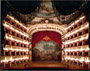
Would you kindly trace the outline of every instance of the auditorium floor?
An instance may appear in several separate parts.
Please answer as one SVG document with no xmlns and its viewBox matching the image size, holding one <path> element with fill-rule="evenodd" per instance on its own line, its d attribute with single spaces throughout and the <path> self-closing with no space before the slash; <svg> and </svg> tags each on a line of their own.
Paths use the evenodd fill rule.
<svg viewBox="0 0 90 71">
<path fill-rule="evenodd" d="M 65 63 L 60 62 L 56 61 L 37 61 L 35 62 L 30 62 L 22 64 L 21 64 L 11 67 L 11 69 L 19 69 L 32 68 L 38 68 L 38 67 L 40 68 L 45 67 L 43 68 L 47 67 L 46 68 L 52 67 L 50 68 L 63 68 L 76 69 L 80 69 L 82 68 L 76 65 Z"/>
</svg>

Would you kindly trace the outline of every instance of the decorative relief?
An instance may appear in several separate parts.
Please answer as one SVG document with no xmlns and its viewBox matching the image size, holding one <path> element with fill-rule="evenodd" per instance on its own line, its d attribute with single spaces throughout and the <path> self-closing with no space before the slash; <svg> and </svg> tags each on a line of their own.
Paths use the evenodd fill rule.
<svg viewBox="0 0 90 71">
<path fill-rule="evenodd" d="M 46 36 L 43 38 L 43 40 L 48 41 L 50 40 L 50 37 Z"/>
<path fill-rule="evenodd" d="M 28 30 L 29 35 L 33 36 L 32 35 L 32 34 L 38 31 L 54 31 L 60 33 L 62 36 L 66 31 L 62 28 L 66 28 L 62 26 L 48 25 L 50 24 L 46 25 L 47 24 L 43 25 L 44 24 L 40 25 L 42 24 L 35 26 L 33 26 L 29 29 L 31 30 Z"/>
</svg>

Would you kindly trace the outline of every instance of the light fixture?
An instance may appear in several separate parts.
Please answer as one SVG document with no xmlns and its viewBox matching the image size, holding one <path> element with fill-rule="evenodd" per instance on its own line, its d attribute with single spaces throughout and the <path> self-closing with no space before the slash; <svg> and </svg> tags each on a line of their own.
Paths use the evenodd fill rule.
<svg viewBox="0 0 90 71">
<path fill-rule="evenodd" d="M 21 34 L 22 35 L 27 36 L 25 37 L 29 37 L 30 36 L 26 33 L 25 32 L 23 33 L 16 29 L 11 26 L 10 26 L 6 23 L 9 23 L 5 21 L 5 23 L 3 25 L 8 28 L 9 28 L 14 31 L 16 31 L 16 32 Z"/>
<path fill-rule="evenodd" d="M 70 56 L 65 56 L 65 58 L 63 59 L 68 60 L 73 60 L 81 62 L 83 62 L 83 61 L 87 63 L 90 62 L 90 59 L 88 58 L 83 57 L 79 58 L 74 57 Z"/>
<path fill-rule="evenodd" d="M 7 14 L 8 17 L 13 20 L 20 25 L 26 29 L 27 29 L 26 26 L 25 26 L 13 17 Z"/>
<path fill-rule="evenodd" d="M 86 17 L 84 16 L 81 17 L 69 26 L 65 29 L 67 29 L 71 27 L 77 23 L 84 18 Z"/>
<path fill-rule="evenodd" d="M 82 35 L 79 39 L 69 40 L 65 41 L 64 45 L 65 44 L 68 44 L 76 42 L 81 41 L 85 39 L 88 39 L 89 34 L 84 34 L 86 35 Z"/>
<path fill-rule="evenodd" d="M 65 38 L 67 38 L 67 37 L 76 33 L 88 27 L 89 27 L 89 23 L 86 24 L 86 25 L 74 31 L 70 32 L 65 35 Z"/>
<path fill-rule="evenodd" d="M 15 41 L 25 44 L 27 44 L 28 46 L 29 42 L 27 41 L 22 41 L 12 37 L 13 36 L 9 36 L 6 34 L 5 38 L 8 39 L 13 40 L 11 41 Z"/>
</svg>

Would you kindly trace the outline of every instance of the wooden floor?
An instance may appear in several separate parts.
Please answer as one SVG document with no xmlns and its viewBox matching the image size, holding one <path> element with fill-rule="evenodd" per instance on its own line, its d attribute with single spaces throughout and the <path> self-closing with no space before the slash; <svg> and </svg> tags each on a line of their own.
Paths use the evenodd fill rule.
<svg viewBox="0 0 90 71">
<path fill-rule="evenodd" d="M 39 61 L 37 62 L 33 62 L 30 64 L 28 65 L 31 67 L 63 67 L 64 66 L 61 62 L 55 61 Z"/>
<path fill-rule="evenodd" d="M 35 62 L 31 62 L 27 63 L 14 66 L 11 68 L 18 68 L 31 67 L 63 67 L 64 66 L 61 62 L 55 61 L 33 61 Z"/>
<path fill-rule="evenodd" d="M 22 64 L 21 64 L 11 67 L 11 69 L 20 69 L 33 68 L 63 68 L 70 69 L 68 68 L 73 69 L 80 69 L 82 68 L 76 65 L 65 64 L 61 62 L 57 61 L 33 61 L 35 62 L 30 62 Z"/>
</svg>

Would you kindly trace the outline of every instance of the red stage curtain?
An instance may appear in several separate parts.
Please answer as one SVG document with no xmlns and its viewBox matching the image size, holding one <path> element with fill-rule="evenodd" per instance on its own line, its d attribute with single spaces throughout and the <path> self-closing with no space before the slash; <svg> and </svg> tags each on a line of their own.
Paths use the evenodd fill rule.
<svg viewBox="0 0 90 71">
<path fill-rule="evenodd" d="M 61 35 L 59 33 L 52 31 L 41 31 L 34 33 L 32 36 L 32 49 L 34 47 L 36 43 L 41 42 L 39 41 L 43 40 L 44 37 L 47 36 L 50 38 L 49 42 L 51 40 L 55 42 L 59 45 L 60 48 L 61 46 L 61 41 L 62 43 L 61 39 Z"/>
</svg>

